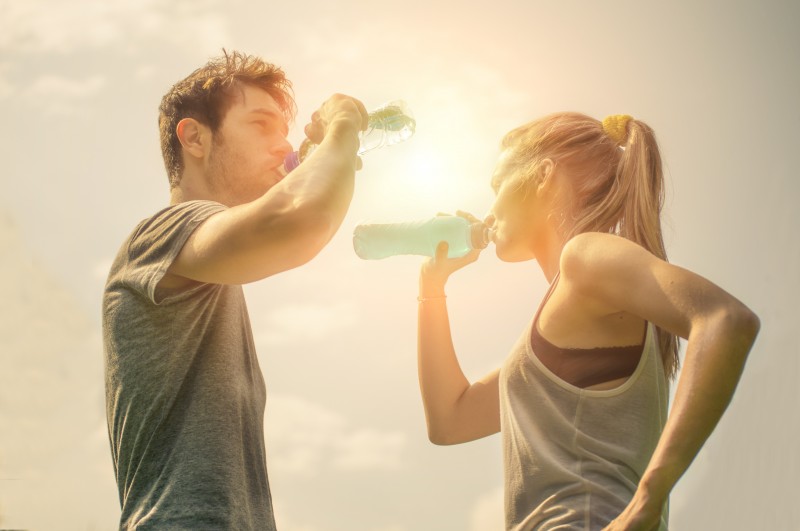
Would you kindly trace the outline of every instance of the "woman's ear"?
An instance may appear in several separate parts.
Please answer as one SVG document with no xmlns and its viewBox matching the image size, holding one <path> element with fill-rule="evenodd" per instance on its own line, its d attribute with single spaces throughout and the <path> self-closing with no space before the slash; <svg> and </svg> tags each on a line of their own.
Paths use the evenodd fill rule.
<svg viewBox="0 0 800 531">
<path fill-rule="evenodd" d="M 555 168 L 555 164 L 551 159 L 547 158 L 540 161 L 536 170 L 538 174 L 537 177 L 538 182 L 537 187 L 537 193 L 540 194 L 553 186 Z"/>
<path fill-rule="evenodd" d="M 177 125 L 176 130 L 176 134 L 184 150 L 196 158 L 203 158 L 207 149 L 210 144 L 210 130 L 193 118 L 183 118 Z"/>
</svg>

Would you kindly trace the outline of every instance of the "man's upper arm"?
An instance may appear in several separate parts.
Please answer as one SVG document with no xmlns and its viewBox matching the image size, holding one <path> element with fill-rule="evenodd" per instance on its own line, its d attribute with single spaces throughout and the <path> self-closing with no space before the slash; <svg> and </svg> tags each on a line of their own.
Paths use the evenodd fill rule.
<svg viewBox="0 0 800 531">
<path fill-rule="evenodd" d="M 253 202 L 230 208 L 210 216 L 194 230 L 171 265 L 162 283 L 164 287 L 185 283 L 185 279 L 208 283 L 225 284 L 245 284 L 299 266 L 314 257 L 325 242 L 318 241 L 324 232 L 319 229 L 324 220 L 316 219 L 305 210 L 301 214 L 295 209 L 283 209 L 275 204 L 267 205 L 261 199 Z"/>
</svg>

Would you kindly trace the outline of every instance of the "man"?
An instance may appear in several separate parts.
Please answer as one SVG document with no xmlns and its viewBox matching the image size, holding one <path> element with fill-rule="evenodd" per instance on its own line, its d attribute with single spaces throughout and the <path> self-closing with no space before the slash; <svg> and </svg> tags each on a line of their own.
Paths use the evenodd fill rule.
<svg viewBox="0 0 800 531">
<path fill-rule="evenodd" d="M 331 239 L 346 213 L 353 191 L 359 131 L 366 128 L 367 113 L 360 101 L 335 94 L 320 107 L 304 131 L 319 146 L 303 164 L 285 177 L 280 170 L 284 157 L 292 148 L 285 138 L 295 110 L 290 84 L 280 69 L 253 56 L 226 52 L 176 84 L 162 99 L 159 120 L 162 149 L 170 183 L 170 206 L 141 222 L 123 244 L 111 268 L 102 302 L 108 427 L 121 506 L 120 529 L 275 529 L 265 458 L 263 423 L 266 391 L 255 350 L 241 285 L 302 265 L 314 257 Z"/>
</svg>

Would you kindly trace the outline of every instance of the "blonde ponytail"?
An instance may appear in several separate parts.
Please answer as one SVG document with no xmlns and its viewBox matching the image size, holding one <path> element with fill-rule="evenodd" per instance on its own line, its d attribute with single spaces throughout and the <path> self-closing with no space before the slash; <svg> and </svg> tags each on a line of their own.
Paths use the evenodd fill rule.
<svg viewBox="0 0 800 531">
<path fill-rule="evenodd" d="M 643 122 L 634 119 L 627 115 L 611 115 L 602 122 L 580 113 L 557 113 L 542 118 L 508 133 L 502 143 L 504 148 L 511 149 L 513 160 L 525 174 L 532 175 L 541 160 L 549 158 L 565 169 L 570 178 L 571 200 L 563 209 L 572 222 L 566 235 L 567 239 L 584 232 L 608 232 L 624 237 L 636 243 L 663 260 L 667 260 L 662 233 L 660 219 L 664 198 L 664 185 L 661 158 L 653 130 Z M 670 379 L 676 377 L 679 364 L 677 337 L 658 327 L 657 334 L 666 373 Z"/>
<path fill-rule="evenodd" d="M 618 186 L 612 188 L 612 193 L 620 194 L 619 200 L 623 206 L 617 229 L 619 235 L 636 242 L 656 256 L 666 261 L 667 257 L 663 237 L 660 218 L 664 200 L 664 183 L 661 157 L 653 130 L 647 124 L 630 118 L 627 122 L 627 133 L 615 176 Z M 657 333 L 667 375 L 671 379 L 677 375 L 679 364 L 677 337 L 658 327 Z"/>
</svg>

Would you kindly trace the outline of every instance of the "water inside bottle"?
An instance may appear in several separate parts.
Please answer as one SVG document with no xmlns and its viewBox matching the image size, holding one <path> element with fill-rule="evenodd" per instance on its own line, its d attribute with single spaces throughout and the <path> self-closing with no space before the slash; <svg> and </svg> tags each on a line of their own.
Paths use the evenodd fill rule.
<svg viewBox="0 0 800 531">
<path fill-rule="evenodd" d="M 415 133 L 416 122 L 404 102 L 400 101 L 393 101 L 371 112 L 368 128 L 361 136 L 361 143 L 358 153 L 360 155 L 377 148 L 401 143 L 411 137 Z"/>
<path fill-rule="evenodd" d="M 416 122 L 411 112 L 403 100 L 394 100 L 369 113 L 369 121 L 367 130 L 359 134 L 360 147 L 357 152 L 360 155 L 375 149 L 400 143 L 410 138 L 415 132 Z M 283 168 L 286 173 L 290 172 L 300 164 L 313 150 L 316 146 L 306 138 L 301 144 L 298 150 L 288 154 L 285 158 Z"/>
</svg>

